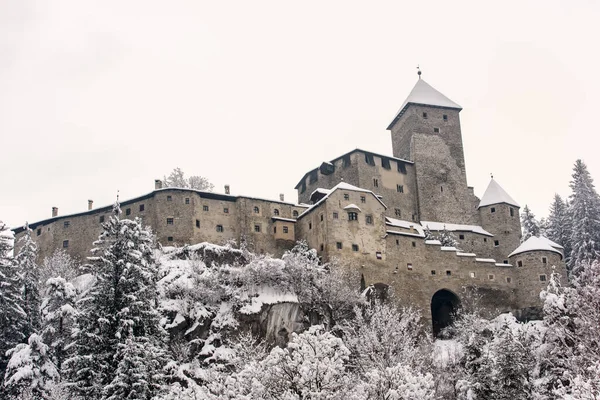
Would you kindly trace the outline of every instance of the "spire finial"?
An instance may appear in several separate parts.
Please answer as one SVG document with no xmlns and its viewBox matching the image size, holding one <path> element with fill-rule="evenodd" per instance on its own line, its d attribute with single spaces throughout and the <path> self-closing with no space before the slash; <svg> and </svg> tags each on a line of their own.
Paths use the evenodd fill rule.
<svg viewBox="0 0 600 400">
<path fill-rule="evenodd" d="M 493 173 L 490 173 L 491 179 L 494 179 Z"/>
<path fill-rule="evenodd" d="M 417 68 L 418 72 L 417 72 L 419 79 L 421 79 L 421 75 L 422 73 L 420 69 L 420 68 L 419 64 L 416 68 Z"/>
</svg>

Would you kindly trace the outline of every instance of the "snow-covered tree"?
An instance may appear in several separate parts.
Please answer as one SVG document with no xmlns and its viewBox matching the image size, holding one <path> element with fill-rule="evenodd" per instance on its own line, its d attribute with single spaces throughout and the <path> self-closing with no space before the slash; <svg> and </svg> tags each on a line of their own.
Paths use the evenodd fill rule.
<svg viewBox="0 0 600 400">
<path fill-rule="evenodd" d="M 19 251 L 15 258 L 21 279 L 22 287 L 22 299 L 21 304 L 23 309 L 27 315 L 25 322 L 25 330 L 24 334 L 28 336 L 32 333 L 39 333 L 41 325 L 41 316 L 40 312 L 41 302 L 39 272 L 39 268 L 36 262 L 37 252 L 37 247 L 31 236 L 32 232 L 27 223 L 24 230 L 24 234 L 19 241 Z"/>
<path fill-rule="evenodd" d="M 600 198 L 594 187 L 593 181 L 585 163 L 581 160 L 577 160 L 574 167 L 570 186 L 572 190 L 572 194 L 570 198 L 570 211 L 572 222 L 571 242 L 572 248 L 569 264 L 570 271 L 574 275 L 578 274 L 582 265 L 599 259 L 600 255 Z"/>
<path fill-rule="evenodd" d="M 550 207 L 548 219 L 548 227 L 546 231 L 546 236 L 550 239 L 564 247 L 564 252 L 565 260 L 569 259 L 571 251 L 571 238 L 572 222 L 569 214 L 567 205 L 559 195 L 555 194 L 553 201 Z"/>
<path fill-rule="evenodd" d="M 46 296 L 42 305 L 42 312 L 43 324 L 42 337 L 45 343 L 49 344 L 51 357 L 58 370 L 62 371 L 62 365 L 67 355 L 67 346 L 70 345 L 72 332 L 77 314 L 76 308 L 76 301 L 77 293 L 73 285 L 61 277 L 47 279 L 46 286 L 47 287 Z"/>
<path fill-rule="evenodd" d="M 91 268 L 96 278 L 93 286 L 79 304 L 78 328 L 75 333 L 74 355 L 65 362 L 69 372 L 70 386 L 74 395 L 90 399 L 103 399 L 104 387 L 110 384 L 123 390 L 123 386 L 117 383 L 127 380 L 130 391 L 122 398 L 138 398 L 135 390 L 138 384 L 148 388 L 150 396 L 156 389 L 159 362 L 161 355 L 162 332 L 159 326 L 159 317 L 155 308 L 157 269 L 153 256 L 154 240 L 153 235 L 142 227 L 139 218 L 134 221 L 119 218 L 120 208 L 115 204 L 115 215 L 103 225 L 104 229 L 95 245 Z M 125 354 L 137 351 L 142 340 L 143 344 L 145 370 L 138 374 L 135 366 L 121 364 Z M 135 347 L 125 345 L 130 338 Z"/>
<path fill-rule="evenodd" d="M 444 224 L 443 230 L 439 232 L 439 233 L 436 238 L 436 239 L 440 241 L 442 246 L 459 248 L 459 243 L 455 235 L 451 232 L 447 230 L 445 225 Z"/>
<path fill-rule="evenodd" d="M 522 238 L 522 243 L 528 239 L 533 236 L 540 236 L 540 231 L 539 222 L 536 220 L 535 215 L 531 211 L 526 204 L 521 214 L 521 221 L 523 233 Z"/>
<path fill-rule="evenodd" d="M 17 268 L 11 253 L 13 249 L 13 237 L 12 233 L 4 223 L 0 220 L 0 395 L 2 392 L 2 384 L 8 358 L 7 359 L 6 352 L 25 339 L 24 330 L 24 322 L 27 316 L 21 306 L 21 283 Z"/>
<path fill-rule="evenodd" d="M 50 393 L 50 387 L 59 377 L 58 372 L 49 355 L 49 348 L 38 334 L 34 333 L 30 336 L 27 344 L 21 343 L 6 353 L 11 357 L 7 367 L 4 385 L 6 389 L 6 393 L 7 399 L 18 400 L 29 398 L 43 400 L 51 400 Z"/>
<path fill-rule="evenodd" d="M 169 187 L 188 188 L 197 190 L 208 191 L 212 191 L 214 186 L 213 184 L 209 182 L 207 178 L 200 176 L 191 176 L 188 178 L 186 178 L 184 173 L 181 169 L 177 167 L 171 172 L 169 176 L 165 176 L 163 180 L 165 187 Z"/>
<path fill-rule="evenodd" d="M 69 281 L 79 275 L 79 267 L 77 262 L 63 249 L 56 249 L 52 255 L 44 259 L 40 269 L 40 282 L 45 283 L 51 278 L 61 277 L 68 281 Z"/>
</svg>

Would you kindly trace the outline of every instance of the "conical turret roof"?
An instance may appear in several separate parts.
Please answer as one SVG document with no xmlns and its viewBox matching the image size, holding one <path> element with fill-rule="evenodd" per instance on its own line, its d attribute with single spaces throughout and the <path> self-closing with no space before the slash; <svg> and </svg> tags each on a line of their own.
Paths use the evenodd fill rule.
<svg viewBox="0 0 600 400">
<path fill-rule="evenodd" d="M 391 129 L 396 122 L 402 115 L 410 104 L 423 105 L 446 108 L 462 110 L 461 106 L 454 102 L 431 86 L 424 79 L 419 79 L 397 113 L 395 117 L 388 127 L 387 130 Z"/>
<path fill-rule="evenodd" d="M 505 203 L 517 207 L 521 207 L 499 184 L 492 178 L 479 204 L 478 208 L 489 205 L 496 204 Z"/>
</svg>

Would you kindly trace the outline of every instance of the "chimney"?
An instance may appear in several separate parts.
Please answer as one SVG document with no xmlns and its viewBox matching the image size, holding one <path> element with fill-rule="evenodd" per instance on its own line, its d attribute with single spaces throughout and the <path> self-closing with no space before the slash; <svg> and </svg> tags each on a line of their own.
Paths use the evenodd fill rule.
<svg viewBox="0 0 600 400">
<path fill-rule="evenodd" d="M 88 210 L 92 210 L 93 206 L 93 200 L 88 200 Z"/>
<path fill-rule="evenodd" d="M 230 186 L 228 185 L 226 185 L 224 186 L 225 194 L 228 194 L 229 196 L 230 192 Z"/>
<path fill-rule="evenodd" d="M 284 202 L 284 194 L 282 193 L 278 196 L 280 197 L 280 201 L 283 202 Z"/>
<path fill-rule="evenodd" d="M 52 217 L 57 217 L 58 215 L 58 208 L 56 207 L 52 207 Z"/>
<path fill-rule="evenodd" d="M 158 179 L 155 179 L 155 190 L 162 189 L 162 180 Z"/>
</svg>

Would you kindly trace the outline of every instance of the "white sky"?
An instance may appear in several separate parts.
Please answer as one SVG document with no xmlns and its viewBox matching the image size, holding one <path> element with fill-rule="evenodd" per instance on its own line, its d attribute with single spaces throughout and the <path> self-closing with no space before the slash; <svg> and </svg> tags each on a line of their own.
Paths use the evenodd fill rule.
<svg viewBox="0 0 600 400">
<path fill-rule="evenodd" d="M 179 165 L 186 173 L 208 176 L 220 193 L 227 182 L 234 193 L 277 199 L 280 192 L 290 201 L 296 201 L 295 184 L 309 170 L 356 147 L 391 155 L 391 139 L 386 127 L 417 80 L 415 65 L 420 64 L 426 81 L 463 107 L 461 118 L 469 183 L 481 197 L 492 173 L 511 196 L 543 217 L 555 191 L 566 196 L 573 162 L 582 157 L 596 180 L 600 179 L 599 138 L 600 83 L 599 38 L 600 2 L 594 1 L 302 1 L 23 1 L 0 0 L 0 177 L 4 185 L 0 195 L 0 219 L 14 226 L 51 217 L 51 206 L 57 206 L 61 215 L 85 210 L 89 198 L 98 206 L 112 204 L 119 189 L 123 200 L 153 191 L 154 181 Z"/>
</svg>

